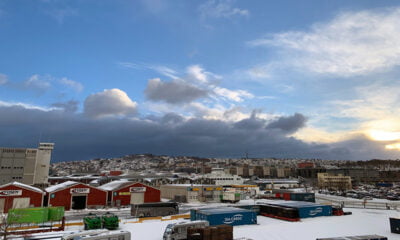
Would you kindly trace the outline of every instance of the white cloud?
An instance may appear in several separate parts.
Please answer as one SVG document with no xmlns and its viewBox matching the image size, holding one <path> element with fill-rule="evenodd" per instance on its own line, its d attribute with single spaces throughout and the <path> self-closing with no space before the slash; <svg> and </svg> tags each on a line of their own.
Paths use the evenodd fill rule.
<svg viewBox="0 0 400 240">
<path fill-rule="evenodd" d="M 271 46 L 283 49 L 287 55 L 283 55 L 287 64 L 316 73 L 331 74 L 342 76 L 362 75 L 374 72 L 384 71 L 394 67 L 400 65 L 400 27 L 398 19 L 400 18 L 400 8 L 394 8 L 390 9 L 355 12 L 347 12 L 339 15 L 329 22 L 325 23 L 314 24 L 309 31 L 292 31 L 275 34 L 250 42 L 252 46 Z"/>
<path fill-rule="evenodd" d="M 215 18 L 230 18 L 236 16 L 249 16 L 250 14 L 249 10 L 236 7 L 232 7 L 234 1 L 232 0 L 209 0 L 198 7 L 199 11 L 202 18 L 208 18 L 206 17 Z"/>
<path fill-rule="evenodd" d="M 3 74 L 0 73 L 0 85 L 3 85 L 7 83 L 8 82 L 8 78 L 7 75 Z"/>
<path fill-rule="evenodd" d="M 34 75 L 33 75 L 25 81 L 23 83 L 23 87 L 27 89 L 34 90 L 46 91 L 47 90 L 51 87 L 51 82 L 50 84 L 51 78 L 52 77 L 46 76 L 41 76 L 37 74 L 36 74 Z"/>
<path fill-rule="evenodd" d="M 129 62 L 118 62 L 118 65 L 124 67 L 124 68 L 137 69 L 148 69 L 153 70 L 157 72 L 162 75 L 163 75 L 172 79 L 177 79 L 178 72 L 171 68 L 166 66 L 160 65 L 145 64 L 141 64 Z"/>
<path fill-rule="evenodd" d="M 84 88 L 82 84 L 78 82 L 74 81 L 64 77 L 59 80 L 60 83 L 73 89 L 77 92 L 81 92 L 83 89 Z"/>
<path fill-rule="evenodd" d="M 120 116 L 130 116 L 136 114 L 137 110 L 137 103 L 131 100 L 127 94 L 123 91 L 119 89 L 107 89 L 102 92 L 97 93 L 89 95 L 86 99 L 84 103 L 84 113 L 89 116 L 95 118 L 107 117 Z"/>
<path fill-rule="evenodd" d="M 254 98 L 254 95 L 244 90 L 230 90 L 226 88 L 219 87 L 215 87 L 214 90 L 215 93 L 219 96 L 227 99 L 233 101 L 237 102 L 241 102 L 245 99 L 243 98 Z"/>
<path fill-rule="evenodd" d="M 56 110 L 59 108 L 53 107 L 45 107 L 31 104 L 27 103 L 19 102 L 12 102 L 0 101 L 0 106 L 5 107 L 21 107 L 27 109 L 39 110 L 44 111 L 49 111 Z"/>
</svg>

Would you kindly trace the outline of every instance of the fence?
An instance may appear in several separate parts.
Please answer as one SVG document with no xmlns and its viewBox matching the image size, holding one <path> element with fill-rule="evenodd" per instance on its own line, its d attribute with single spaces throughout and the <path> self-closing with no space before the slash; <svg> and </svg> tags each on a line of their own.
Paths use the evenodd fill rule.
<svg viewBox="0 0 400 240">
<path fill-rule="evenodd" d="M 400 211 L 400 202 L 378 202 L 367 200 L 344 200 L 331 198 L 327 196 L 321 196 L 319 195 L 315 197 L 317 198 L 315 199 L 320 200 L 319 202 L 327 203 L 335 205 L 337 205 L 348 208 L 356 208 L 377 209 L 386 209 L 388 210 L 392 209 L 396 210 L 399 209 Z"/>
</svg>

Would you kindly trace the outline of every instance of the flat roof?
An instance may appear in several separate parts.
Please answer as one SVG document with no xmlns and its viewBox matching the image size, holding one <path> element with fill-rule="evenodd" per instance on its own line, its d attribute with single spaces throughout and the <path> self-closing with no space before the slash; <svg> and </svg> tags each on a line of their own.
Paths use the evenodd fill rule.
<svg viewBox="0 0 400 240">
<path fill-rule="evenodd" d="M 233 213 L 241 213 L 254 212 L 249 210 L 239 208 L 231 207 L 220 207 L 218 208 L 214 208 L 198 209 L 197 212 L 204 214 L 216 214 Z"/>
</svg>

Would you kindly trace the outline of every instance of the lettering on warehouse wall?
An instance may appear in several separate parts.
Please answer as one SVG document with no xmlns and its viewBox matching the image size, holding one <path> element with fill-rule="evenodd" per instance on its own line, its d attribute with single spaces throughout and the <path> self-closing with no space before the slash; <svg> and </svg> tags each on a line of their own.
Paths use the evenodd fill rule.
<svg viewBox="0 0 400 240">
<path fill-rule="evenodd" d="M 22 190 L 0 190 L 0 196 L 18 196 L 22 195 Z"/>
<path fill-rule="evenodd" d="M 131 187 L 130 190 L 131 193 L 144 192 L 146 192 L 146 187 Z"/>
<path fill-rule="evenodd" d="M 86 194 L 90 193 L 90 188 L 71 188 L 70 191 L 71 194 Z"/>
</svg>

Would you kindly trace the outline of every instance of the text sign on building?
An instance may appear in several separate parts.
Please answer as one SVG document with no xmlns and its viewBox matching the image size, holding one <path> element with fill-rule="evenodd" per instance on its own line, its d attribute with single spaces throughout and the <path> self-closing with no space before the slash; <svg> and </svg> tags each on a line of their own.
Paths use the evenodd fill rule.
<svg viewBox="0 0 400 240">
<path fill-rule="evenodd" d="M 22 190 L 0 190 L 0 196 L 18 196 L 22 195 Z"/>
<path fill-rule="evenodd" d="M 146 187 L 131 187 L 130 190 L 131 193 L 144 192 L 146 192 Z"/>
<path fill-rule="evenodd" d="M 90 188 L 71 188 L 70 191 L 71 194 L 88 194 L 90 192 Z"/>
</svg>

